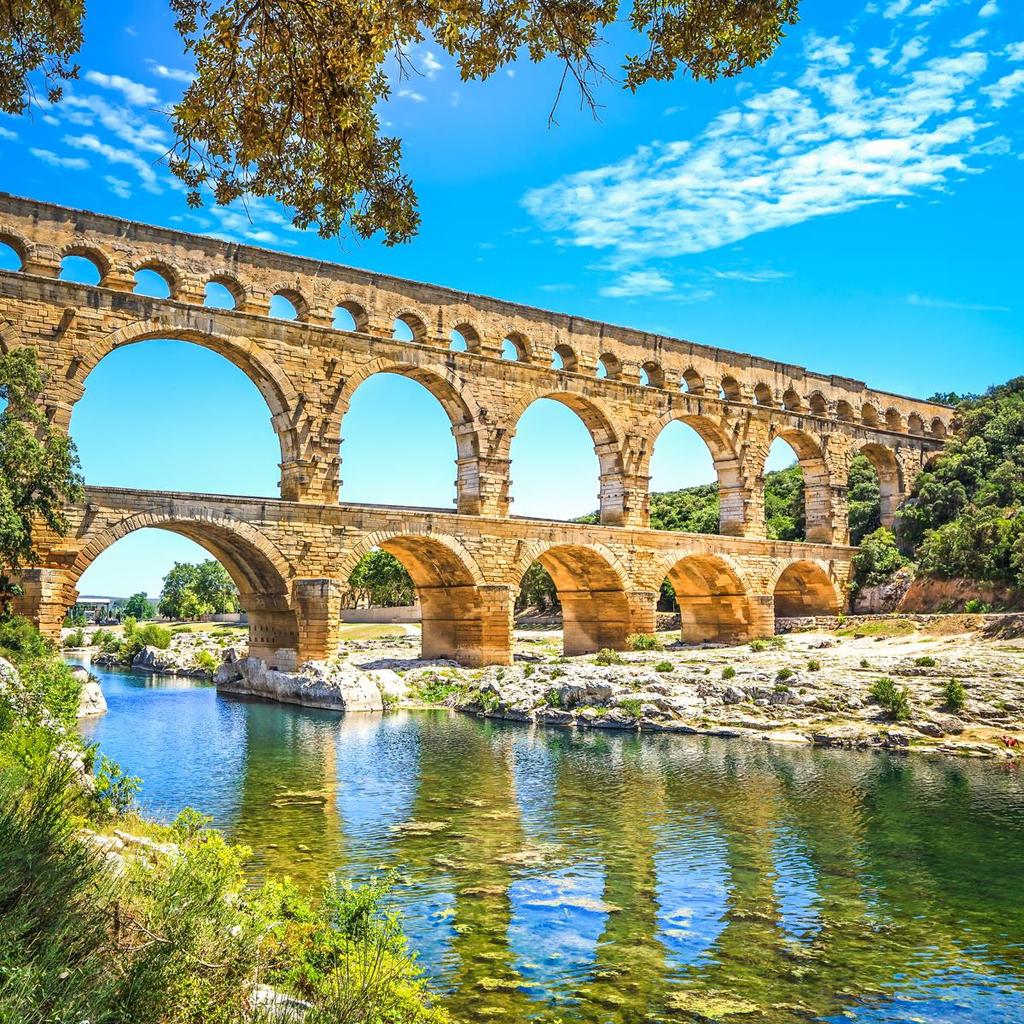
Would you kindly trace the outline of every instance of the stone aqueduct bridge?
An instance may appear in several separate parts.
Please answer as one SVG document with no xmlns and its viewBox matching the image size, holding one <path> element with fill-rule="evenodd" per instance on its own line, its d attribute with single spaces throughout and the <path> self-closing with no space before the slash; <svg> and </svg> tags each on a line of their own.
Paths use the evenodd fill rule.
<svg viewBox="0 0 1024 1024">
<path fill-rule="evenodd" d="M 424 614 L 424 654 L 481 663 L 509 661 L 512 607 L 523 573 L 535 559 L 551 571 L 563 602 L 567 652 L 623 646 L 628 633 L 651 630 L 658 589 L 667 575 L 676 587 L 687 639 L 738 639 L 772 633 L 775 617 L 839 608 L 850 568 L 846 497 L 850 460 L 866 454 L 878 472 L 887 522 L 925 463 L 944 444 L 952 412 L 946 407 L 871 390 L 862 383 L 772 361 L 340 266 L 0 195 L 0 238 L 22 258 L 20 272 L 0 271 L 0 346 L 35 346 L 48 376 L 42 402 L 53 423 L 67 430 L 91 370 L 114 349 L 155 337 L 187 340 L 221 353 L 251 378 L 267 401 L 281 449 L 281 500 L 90 488 L 66 538 L 38 530 L 39 565 L 25 573 L 22 608 L 48 630 L 57 630 L 83 571 L 108 545 L 132 530 L 155 525 L 193 538 L 221 560 L 238 584 L 250 614 L 253 651 L 281 665 L 333 651 L 340 621 L 340 592 L 359 556 L 377 546 L 392 552 L 407 566 L 418 588 Z M 339 504 L 342 421 L 357 386 L 377 373 L 397 373 L 421 382 L 439 401 L 451 420 L 457 453 L 456 510 L 445 511 Z M 511 517 L 510 448 L 521 414 L 539 397 L 558 400 L 579 415 L 592 436 L 600 467 L 600 527 Z M 711 537 L 648 530 L 648 468 L 658 433 L 674 419 L 690 424 L 708 444 L 718 474 L 722 533 Z M 776 437 L 790 442 L 804 470 L 808 544 L 764 540 L 763 473 L 769 446 Z M 97 287 L 60 280 L 61 261 L 70 254 L 90 258 L 101 276 Z M 135 274 L 144 268 L 158 272 L 168 284 L 168 299 L 134 294 Z M 231 311 L 204 306 L 204 288 L 212 281 L 227 287 L 236 305 Z M 273 295 L 286 297 L 298 312 L 295 321 L 268 316 Z M 352 317 L 354 330 L 332 328 L 339 307 Z M 399 319 L 412 331 L 411 342 L 392 338 Z M 451 350 L 451 331 L 465 338 L 465 351 Z"/>
</svg>

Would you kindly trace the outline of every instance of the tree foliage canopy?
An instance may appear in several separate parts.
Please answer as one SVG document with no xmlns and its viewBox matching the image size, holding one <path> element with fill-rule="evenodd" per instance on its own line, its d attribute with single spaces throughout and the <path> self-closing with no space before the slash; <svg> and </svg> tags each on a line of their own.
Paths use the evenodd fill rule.
<svg viewBox="0 0 1024 1024">
<path fill-rule="evenodd" d="M 64 511 L 66 503 L 77 500 L 82 494 L 82 481 L 75 445 L 66 434 L 52 429 L 35 400 L 43 385 L 33 348 L 21 348 L 9 353 L 0 354 L 0 487 L 0 600 L 5 606 L 17 589 L 13 580 L 18 571 L 33 559 L 33 521 L 37 518 L 59 534 L 65 533 L 68 526 Z"/>
<path fill-rule="evenodd" d="M 945 449 L 916 480 L 911 498 L 899 512 L 897 534 L 904 550 L 916 553 L 921 573 L 941 578 L 960 577 L 1024 587 L 1024 376 L 989 389 L 984 395 L 966 398 L 957 408 L 954 435 Z"/>
<path fill-rule="evenodd" d="M 164 579 L 159 604 L 159 612 L 168 618 L 189 619 L 206 614 L 220 614 L 238 611 L 239 597 L 237 588 L 227 572 L 218 561 L 210 559 L 199 563 L 176 562 Z"/>
<path fill-rule="evenodd" d="M 411 578 L 401 562 L 387 551 L 377 549 L 369 552 L 360 559 L 349 578 L 349 586 L 366 599 L 371 606 L 384 607 L 399 607 L 413 604 L 415 588 Z"/>
<path fill-rule="evenodd" d="M 156 608 L 144 592 L 137 592 L 129 597 L 125 602 L 121 610 L 122 614 L 143 621 L 154 618 Z"/>
<path fill-rule="evenodd" d="M 629 51 L 617 54 L 623 87 L 633 91 L 648 82 L 687 74 L 700 81 L 733 76 L 768 59 L 798 14 L 798 0 L 690 0 L 668 4 L 647 0 L 633 0 L 623 31 L 619 5 L 611 0 L 541 0 L 537 2 L 469 4 L 454 0 L 409 0 L 379 4 L 306 0 L 169 0 L 178 33 L 195 62 L 195 78 L 170 113 L 176 136 L 169 167 L 189 188 L 189 203 L 200 206 L 207 186 L 219 204 L 247 195 L 271 197 L 292 207 L 297 227 L 315 225 L 324 237 L 338 233 L 346 223 L 361 238 L 381 231 L 387 244 L 405 241 L 416 232 L 419 220 L 415 194 L 401 167 L 401 140 L 382 133 L 377 111 L 397 78 L 416 73 L 413 48 L 429 39 L 452 58 L 463 81 L 483 80 L 526 55 L 533 63 L 552 58 L 562 66 L 561 86 L 571 81 L 585 103 L 595 108 L 594 88 L 611 77 L 602 64 L 606 29 L 629 40 Z M 82 43 L 83 0 L 15 0 L 0 5 L 0 111 L 22 113 L 34 74 L 41 76 L 50 99 L 60 99 L 62 81 L 78 75 L 73 60 Z"/>
</svg>

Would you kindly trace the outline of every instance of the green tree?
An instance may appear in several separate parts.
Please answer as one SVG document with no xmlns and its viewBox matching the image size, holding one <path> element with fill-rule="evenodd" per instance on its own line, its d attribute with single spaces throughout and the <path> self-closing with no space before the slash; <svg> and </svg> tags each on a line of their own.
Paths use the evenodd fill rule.
<svg viewBox="0 0 1024 1024">
<path fill-rule="evenodd" d="M 608 50 L 605 33 L 623 41 L 621 85 L 630 90 L 685 74 L 701 81 L 733 76 L 768 59 L 798 15 L 798 0 L 694 0 L 668 5 L 651 0 L 633 0 L 628 13 L 606 0 L 556 0 L 511 4 L 469 4 L 454 0 L 352 4 L 286 0 L 169 0 L 177 31 L 195 62 L 195 78 L 170 113 L 176 138 L 170 156 L 170 170 L 187 186 L 190 205 L 201 205 L 207 187 L 217 203 L 227 203 L 243 195 L 270 196 L 293 207 L 296 226 L 316 225 L 326 238 L 346 225 L 363 238 L 382 230 L 387 245 L 408 240 L 419 222 L 413 186 L 401 169 L 401 140 L 382 133 L 378 112 L 395 79 L 415 72 L 411 50 L 428 38 L 453 59 L 462 81 L 481 81 L 524 56 L 536 63 L 550 58 L 562 64 L 562 83 L 573 82 L 585 104 L 595 107 L 595 86 L 611 78 L 596 55 Z M 27 108 L 31 75 L 41 77 L 50 100 L 60 100 L 62 81 L 78 76 L 74 59 L 82 43 L 83 0 L 17 0 L 0 5 L 0 111 L 19 114 Z"/>
<path fill-rule="evenodd" d="M 219 614 L 235 612 L 239 605 L 239 592 L 229 574 L 219 562 L 212 558 L 197 565 L 194 587 L 195 594 L 201 604 L 210 606 L 213 612 Z"/>
<path fill-rule="evenodd" d="M 1024 377 L 991 388 L 982 396 L 968 398 L 957 407 L 953 437 L 945 448 L 916 479 L 911 497 L 898 513 L 897 536 L 904 550 L 917 555 L 920 572 L 941 578 L 959 577 L 1024 587 Z"/>
<path fill-rule="evenodd" d="M 349 586 L 356 590 L 361 591 L 372 606 L 383 607 L 394 607 L 405 606 L 413 603 L 415 592 L 413 581 L 400 561 L 388 552 L 377 548 L 363 556 L 349 576 Z"/>
<path fill-rule="evenodd" d="M 853 559 L 853 586 L 855 590 L 881 583 L 890 578 L 908 563 L 908 559 L 899 551 L 894 534 L 888 528 L 880 527 L 863 538 L 859 548 Z"/>
<path fill-rule="evenodd" d="M 20 592 L 16 579 L 18 572 L 33 559 L 33 529 L 37 521 L 61 535 L 67 532 L 66 504 L 78 500 L 82 493 L 82 480 L 75 446 L 66 434 L 52 428 L 35 401 L 43 385 L 34 348 L 21 348 L 0 355 L 0 489 L 0 613 L 8 614 L 11 599 Z M 0 79 L 4 60 L 0 55 Z"/>
<path fill-rule="evenodd" d="M 133 617 L 137 620 L 143 620 L 152 619 L 155 614 L 155 606 L 142 591 L 134 594 L 125 601 L 121 609 L 122 614 Z"/>
<path fill-rule="evenodd" d="M 879 481 L 876 471 L 865 455 L 857 455 L 851 462 L 848 480 L 848 512 L 851 544 L 859 545 L 863 538 L 881 527 L 881 506 Z"/>
<path fill-rule="evenodd" d="M 766 473 L 764 483 L 764 495 L 766 530 L 769 539 L 803 541 L 806 537 L 805 492 L 803 474 L 798 463 L 784 469 Z"/>
<path fill-rule="evenodd" d="M 524 575 L 515 604 L 515 610 L 519 612 L 527 608 L 536 608 L 541 611 L 559 611 L 561 606 L 553 579 L 541 563 L 533 562 Z"/>
</svg>

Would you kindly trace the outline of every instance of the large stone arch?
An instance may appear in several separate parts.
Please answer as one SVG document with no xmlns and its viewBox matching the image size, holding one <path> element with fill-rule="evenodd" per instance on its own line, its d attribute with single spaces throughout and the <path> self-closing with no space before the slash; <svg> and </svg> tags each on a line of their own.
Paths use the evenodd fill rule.
<svg viewBox="0 0 1024 1024">
<path fill-rule="evenodd" d="M 838 614 L 843 608 L 845 600 L 842 589 L 833 577 L 828 563 L 819 560 L 800 559 L 787 562 L 778 566 L 769 581 L 769 591 L 773 596 L 776 617 L 787 618 Z"/>
<path fill-rule="evenodd" d="M 250 627 L 250 655 L 264 659 L 270 664 L 291 667 L 300 655 L 300 630 L 292 598 L 293 567 L 272 542 L 252 526 L 211 510 L 184 511 L 170 509 L 140 512 L 108 525 L 89 537 L 69 567 L 69 583 L 73 586 L 97 557 L 123 537 L 140 529 L 151 528 L 163 529 L 184 536 L 200 545 L 222 564 L 239 589 L 242 606 L 248 613 Z"/>
<path fill-rule="evenodd" d="M 420 604 L 422 629 L 422 657 L 450 659 L 469 665 L 508 662 L 511 650 L 511 609 L 507 586 L 488 587 L 475 559 L 456 537 L 434 534 L 425 528 L 421 531 L 380 531 L 365 536 L 343 560 L 338 573 L 345 582 L 364 554 L 377 548 L 387 551 L 400 561 L 412 578 Z"/>
<path fill-rule="evenodd" d="M 548 399 L 557 402 L 569 409 L 579 418 L 590 435 L 599 466 L 600 519 L 603 524 L 616 525 L 622 522 L 624 517 L 623 498 L 628 470 L 625 462 L 623 432 L 612 413 L 604 403 L 598 399 L 567 390 L 534 391 L 520 398 L 507 416 L 507 428 L 502 433 L 495 452 L 497 458 L 510 461 L 512 443 L 524 413 L 538 401 Z"/>
<path fill-rule="evenodd" d="M 765 450 L 759 455 L 760 485 L 763 489 L 764 468 L 772 441 L 779 439 L 785 441 L 794 451 L 803 476 L 805 505 L 806 537 L 807 542 L 833 543 L 835 527 L 834 518 L 832 477 L 821 438 L 805 430 L 786 424 L 775 422 L 770 429 Z"/>
<path fill-rule="evenodd" d="M 686 551 L 675 554 L 663 563 L 663 578 L 667 577 L 674 591 L 679 609 L 682 639 L 689 643 L 718 642 L 733 643 L 747 640 L 764 632 L 769 632 L 761 614 L 761 606 L 742 570 L 729 555 L 696 551 Z"/>
<path fill-rule="evenodd" d="M 458 511 L 477 515 L 481 510 L 480 464 L 481 450 L 481 414 L 464 381 L 451 369 L 433 358 L 428 362 L 420 362 L 414 357 L 423 354 L 410 346 L 409 352 L 414 358 L 409 361 L 391 357 L 382 357 L 365 364 L 343 380 L 337 389 L 328 409 L 328 433 L 340 443 L 344 417 L 358 388 L 370 378 L 380 374 L 394 374 L 414 380 L 425 388 L 440 404 L 448 417 L 456 446 L 456 497 Z"/>
<path fill-rule="evenodd" d="M 866 457 L 874 468 L 879 480 L 881 525 L 892 528 L 895 518 L 895 514 L 905 494 L 903 471 L 893 449 L 876 441 L 867 440 L 860 444 L 854 451 L 854 455 L 860 454 Z"/>
<path fill-rule="evenodd" d="M 303 447 L 302 438 L 304 418 L 300 397 L 286 373 L 264 349 L 247 338 L 228 335 L 214 331 L 210 322 L 203 328 L 191 325 L 169 324 L 154 319 L 128 325 L 98 339 L 72 358 L 59 380 L 52 376 L 47 386 L 46 403 L 54 425 L 69 432 L 73 408 L 83 395 L 88 376 L 104 358 L 117 349 L 151 340 L 174 340 L 188 342 L 221 355 L 243 372 L 259 391 L 269 409 L 271 422 L 280 444 L 282 473 L 281 496 L 292 500 L 298 497 L 289 484 L 290 468 L 302 460 Z"/>
<path fill-rule="evenodd" d="M 713 463 L 718 483 L 720 508 L 719 534 L 741 536 L 748 532 L 747 515 L 747 502 L 748 488 L 739 456 L 730 430 L 709 416 L 693 413 L 685 408 L 675 408 L 667 411 L 656 421 L 640 472 L 644 476 L 649 478 L 651 461 L 659 438 L 671 423 L 680 422 L 693 429 L 707 447 Z"/>
<path fill-rule="evenodd" d="M 539 562 L 552 577 L 562 606 L 564 654 L 569 655 L 585 654 L 605 648 L 625 649 L 628 635 L 635 632 L 633 610 L 630 600 L 631 586 L 629 578 L 614 555 L 601 544 L 559 543 L 531 544 L 517 561 L 510 578 L 516 588 L 532 562 Z"/>
</svg>

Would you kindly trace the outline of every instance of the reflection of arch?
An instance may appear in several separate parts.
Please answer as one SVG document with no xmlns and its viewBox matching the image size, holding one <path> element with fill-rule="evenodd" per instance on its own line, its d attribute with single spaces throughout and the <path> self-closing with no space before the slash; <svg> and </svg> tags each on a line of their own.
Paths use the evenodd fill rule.
<svg viewBox="0 0 1024 1024">
<path fill-rule="evenodd" d="M 824 566 L 817 562 L 806 560 L 793 562 L 778 570 L 772 582 L 776 616 L 785 618 L 838 614 L 842 607 L 842 598 Z"/>
<path fill-rule="evenodd" d="M 203 547 L 222 564 L 238 588 L 250 622 L 250 654 L 275 665 L 278 651 L 284 649 L 295 655 L 299 641 L 298 622 L 290 604 L 290 584 L 294 573 L 288 562 L 271 541 L 247 523 L 237 521 L 219 512 L 203 509 L 192 512 L 158 511 L 137 513 L 107 528 L 92 538 L 79 553 L 70 569 L 75 583 L 96 557 L 121 538 L 139 529 L 159 528 L 184 536 Z"/>
<path fill-rule="evenodd" d="M 755 613 L 750 598 L 750 589 L 737 566 L 728 556 L 693 553 L 680 557 L 665 572 L 674 590 L 680 613 L 682 640 L 692 643 L 709 642 L 733 642 L 750 638 Z"/>
<path fill-rule="evenodd" d="M 539 562 L 550 574 L 557 590 L 563 613 L 563 646 L 566 655 L 584 654 L 605 648 L 624 649 L 626 638 L 632 631 L 632 618 L 627 594 L 628 578 L 613 555 L 600 545 L 554 544 L 546 547 L 542 544 L 534 544 L 518 563 L 512 577 L 518 583 L 532 562 Z"/>
<path fill-rule="evenodd" d="M 891 527 L 903 494 L 903 473 L 894 452 L 886 446 L 873 442 L 866 442 L 860 446 L 856 453 L 864 455 L 870 462 L 878 477 L 880 494 L 881 525 Z"/>
<path fill-rule="evenodd" d="M 377 547 L 387 551 L 400 561 L 414 582 L 421 609 L 422 631 L 422 658 L 450 658 L 468 664 L 480 664 L 486 649 L 502 646 L 502 638 L 494 635 L 495 626 L 500 632 L 503 621 L 505 632 L 503 643 L 507 654 L 509 619 L 507 606 L 498 617 L 485 615 L 479 588 L 484 584 L 484 579 L 470 552 L 454 537 L 422 533 L 398 533 L 383 531 L 366 536 L 346 558 L 339 572 L 339 577 L 346 580 L 362 556 Z"/>
</svg>

